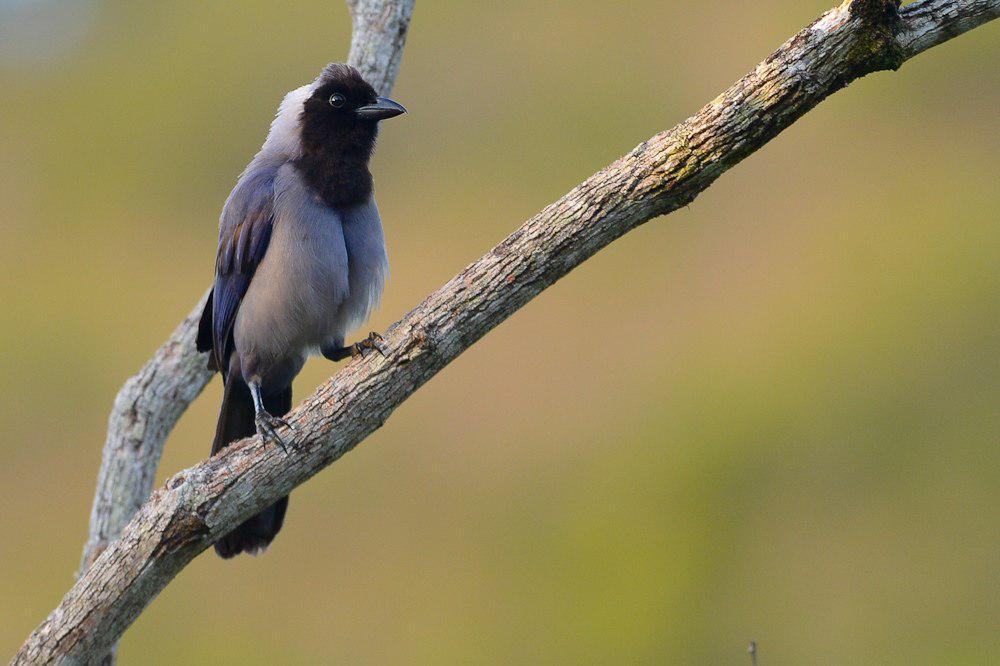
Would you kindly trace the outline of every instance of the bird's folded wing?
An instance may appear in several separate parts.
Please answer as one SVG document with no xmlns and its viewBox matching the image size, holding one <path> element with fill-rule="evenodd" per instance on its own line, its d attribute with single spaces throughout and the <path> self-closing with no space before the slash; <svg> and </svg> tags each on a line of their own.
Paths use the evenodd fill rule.
<svg viewBox="0 0 1000 666">
<path fill-rule="evenodd" d="M 214 288 L 206 307 L 202 329 L 208 322 L 208 310 L 211 309 L 211 347 L 216 367 L 225 373 L 228 366 L 228 359 L 233 350 L 233 328 L 239 307 L 257 268 L 265 256 L 274 224 L 274 170 L 260 173 L 244 175 L 228 199 L 221 218 Z M 203 335 L 206 331 L 199 331 L 199 347 L 204 344 Z"/>
</svg>

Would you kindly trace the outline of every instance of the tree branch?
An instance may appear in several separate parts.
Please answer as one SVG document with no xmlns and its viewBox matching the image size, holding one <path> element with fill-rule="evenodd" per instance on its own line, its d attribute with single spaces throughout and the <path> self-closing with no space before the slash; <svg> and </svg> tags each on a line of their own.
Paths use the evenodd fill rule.
<svg viewBox="0 0 1000 666">
<path fill-rule="evenodd" d="M 125 382 L 116 397 L 109 419 L 108 430 L 91 513 L 88 539 L 84 547 L 78 577 L 83 575 L 149 496 L 166 439 L 186 409 L 201 392 L 214 374 L 207 369 L 204 355 L 197 353 L 194 343 L 199 320 L 208 292 L 138 373 Z M 347 0 L 353 26 L 351 47 L 348 59 L 381 94 L 388 95 L 395 81 L 415 0 Z M 114 647 L 101 662 L 107 666 L 114 664 L 115 652 Z"/>
<path fill-rule="evenodd" d="M 348 62 L 359 69 L 365 79 L 382 95 L 389 95 L 396 79 L 409 26 L 413 12 L 415 0 L 346 0 L 352 16 L 353 31 Z"/>
<path fill-rule="evenodd" d="M 13 663 L 43 663 L 60 660 L 85 661 L 106 651 L 160 590 L 194 557 L 227 532 L 339 458 L 381 425 L 399 404 L 458 355 L 551 284 L 618 237 L 648 220 L 688 204 L 721 174 L 759 148 L 831 94 L 870 72 L 898 68 L 906 59 L 1000 15 L 1000 0 L 924 0 L 899 8 L 894 0 L 848 0 L 799 32 L 747 75 L 686 121 L 647 140 L 543 210 L 488 253 L 435 292 L 386 332 L 389 357 L 371 356 L 351 362 L 287 417 L 295 426 L 295 450 L 287 455 L 253 437 L 229 446 L 221 454 L 174 476 L 151 497 L 22 647 Z M 360 12 L 353 1 L 355 25 L 390 25 L 392 13 Z M 360 59 L 368 67 L 396 68 L 399 58 L 366 49 Z M 191 344 L 191 324 L 185 322 L 174 336 Z M 185 385 L 164 377 L 167 388 Z"/>
<path fill-rule="evenodd" d="M 197 397 L 211 378 L 202 354 L 195 352 L 194 343 L 199 319 L 207 294 L 138 373 L 127 381 L 119 391 L 109 418 L 108 431 L 91 515 L 89 536 L 84 548 L 79 575 L 86 571 L 112 540 L 117 538 L 124 526 L 149 495 L 166 438 L 190 403 Z"/>
<path fill-rule="evenodd" d="M 902 8 L 906 19 L 902 24 L 897 37 L 905 58 L 909 59 L 930 48 L 953 38 L 1000 16 L 1000 4 L 993 0 L 967 0 L 963 2 L 957 2 L 950 0 L 926 0 Z"/>
<path fill-rule="evenodd" d="M 207 297 L 207 292 L 195 308 L 137 374 L 126 381 L 116 397 L 109 419 L 108 430 L 91 513 L 88 539 L 84 547 L 78 578 L 87 570 L 110 543 L 119 536 L 123 527 L 149 496 L 166 439 L 187 407 L 201 392 L 212 376 L 201 354 L 196 353 L 194 344 L 200 314 Z M 113 646 L 101 661 L 104 666 L 114 665 L 117 646 Z"/>
</svg>

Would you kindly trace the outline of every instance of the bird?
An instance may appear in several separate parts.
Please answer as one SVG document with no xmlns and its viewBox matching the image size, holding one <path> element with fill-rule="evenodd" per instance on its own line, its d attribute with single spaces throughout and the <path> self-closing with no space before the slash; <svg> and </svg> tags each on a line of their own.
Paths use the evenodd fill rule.
<svg viewBox="0 0 1000 666">
<path fill-rule="evenodd" d="M 346 335 L 363 324 L 378 305 L 389 274 L 388 258 L 369 165 L 380 121 L 406 113 L 404 106 L 378 94 L 355 67 L 331 62 L 311 84 L 294 89 L 283 98 L 262 147 L 240 175 L 221 212 L 214 282 L 198 325 L 196 349 L 210 354 L 207 367 L 222 374 L 224 393 L 211 452 L 213 456 L 234 441 L 256 434 L 288 451 L 279 429 L 292 427 L 282 418 L 291 410 L 291 384 L 309 356 L 319 354 L 335 362 L 376 349 L 385 352 L 377 332 L 358 342 L 345 346 Z M 289 501 L 286 495 L 214 543 L 217 554 L 226 559 L 242 553 L 257 554 L 266 550 L 282 526 Z"/>
</svg>

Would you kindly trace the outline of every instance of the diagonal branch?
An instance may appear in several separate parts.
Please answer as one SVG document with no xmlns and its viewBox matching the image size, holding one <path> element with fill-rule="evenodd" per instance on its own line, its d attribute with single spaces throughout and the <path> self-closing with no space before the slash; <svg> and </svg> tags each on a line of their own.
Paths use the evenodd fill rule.
<svg viewBox="0 0 1000 666">
<path fill-rule="evenodd" d="M 848 0 L 794 36 L 747 75 L 685 122 L 650 138 L 540 212 L 492 250 L 422 302 L 386 333 L 389 356 L 354 360 L 288 416 L 296 427 L 295 451 L 287 455 L 253 437 L 232 445 L 219 455 L 178 474 L 157 490 L 21 649 L 14 663 L 83 660 L 104 652 L 183 567 L 218 538 L 346 453 L 385 422 L 395 407 L 453 359 L 547 287 L 615 239 L 648 220 L 688 204 L 716 178 L 769 141 L 828 96 L 868 73 L 897 68 L 908 58 L 1000 15 L 1000 0 L 923 0 L 900 8 L 894 0 Z M 375 66 L 396 66 L 392 57 Z"/>
<path fill-rule="evenodd" d="M 948 0 L 926 0 L 905 6 L 902 11 L 906 18 L 896 36 L 906 60 L 928 49 L 951 39 L 982 24 L 1000 16 L 1000 7 L 995 0 L 966 0 L 959 2 Z"/>
</svg>

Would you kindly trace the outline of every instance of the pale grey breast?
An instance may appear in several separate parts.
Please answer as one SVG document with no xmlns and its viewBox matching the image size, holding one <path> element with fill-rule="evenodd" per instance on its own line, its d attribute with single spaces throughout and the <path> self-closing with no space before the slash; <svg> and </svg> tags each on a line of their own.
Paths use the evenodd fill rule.
<svg viewBox="0 0 1000 666">
<path fill-rule="evenodd" d="M 341 309 L 341 317 L 334 335 L 328 340 L 341 342 L 346 334 L 364 324 L 379 304 L 389 273 L 389 267 L 382 225 L 373 195 L 368 202 L 355 207 L 341 210 L 340 214 L 343 221 L 343 231 L 348 258 L 349 284 L 348 296 Z"/>
<path fill-rule="evenodd" d="M 248 371 L 263 378 L 275 373 L 297 372 L 307 355 L 316 352 L 321 345 L 332 343 L 342 347 L 346 334 L 363 323 L 377 305 L 388 274 L 388 267 L 381 224 L 374 200 L 350 209 L 336 210 L 324 205 L 303 182 L 293 165 L 286 164 L 278 170 L 274 186 L 274 226 L 269 246 L 240 306 L 234 329 L 236 347 L 246 377 Z"/>
</svg>

